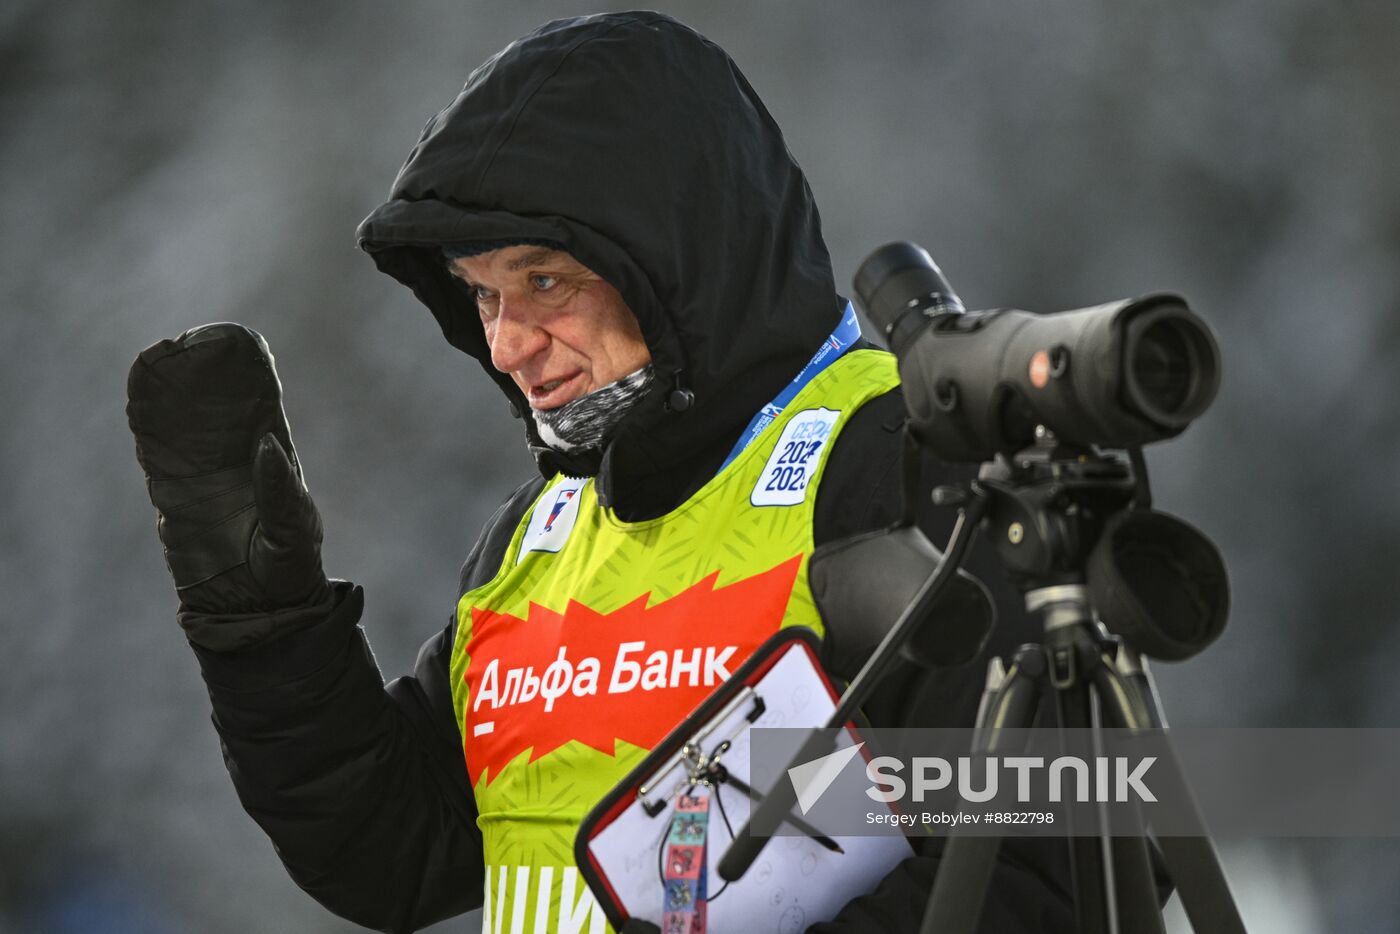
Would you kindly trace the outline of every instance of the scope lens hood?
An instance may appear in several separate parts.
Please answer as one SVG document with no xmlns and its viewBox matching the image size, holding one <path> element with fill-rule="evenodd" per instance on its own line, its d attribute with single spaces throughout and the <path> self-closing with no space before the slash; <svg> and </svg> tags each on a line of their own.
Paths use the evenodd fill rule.
<svg viewBox="0 0 1400 934">
<path fill-rule="evenodd" d="M 1207 325 L 1174 296 L 1162 295 L 1142 300 L 1126 309 L 1126 326 L 1124 330 L 1123 390 L 1127 407 L 1161 428 L 1175 432 L 1183 429 L 1208 409 L 1218 391 L 1220 379 L 1220 355 L 1214 336 Z"/>
<path fill-rule="evenodd" d="M 1229 606 L 1228 576 L 1220 552 L 1202 532 L 1178 518 L 1148 509 L 1121 512 L 1109 520 L 1087 563 L 1086 572 L 1091 601 L 1106 626 L 1143 654 L 1166 661 L 1184 660 L 1199 653 L 1221 635 L 1227 621 Z"/>
</svg>

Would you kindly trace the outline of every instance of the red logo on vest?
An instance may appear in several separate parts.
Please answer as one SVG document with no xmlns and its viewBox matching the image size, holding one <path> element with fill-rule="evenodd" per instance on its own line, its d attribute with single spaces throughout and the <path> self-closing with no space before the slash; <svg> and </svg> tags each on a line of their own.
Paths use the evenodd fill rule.
<svg viewBox="0 0 1400 934">
<path fill-rule="evenodd" d="M 568 503 L 576 494 L 576 490 L 571 489 L 563 491 L 558 495 L 549 515 L 543 527 L 544 532 L 550 531 L 555 521 Z"/>
<path fill-rule="evenodd" d="M 468 690 L 463 749 L 472 786 L 484 775 L 492 782 L 504 766 L 529 748 L 531 763 L 573 739 L 612 756 L 618 739 L 649 750 L 752 654 L 753 650 L 781 624 L 801 559 L 800 554 L 767 571 L 716 590 L 717 571 L 668 600 L 647 607 L 648 593 L 606 615 L 570 599 L 562 614 L 532 603 L 527 620 L 481 608 L 472 608 L 472 634 L 465 648 L 470 660 L 464 677 Z"/>
</svg>

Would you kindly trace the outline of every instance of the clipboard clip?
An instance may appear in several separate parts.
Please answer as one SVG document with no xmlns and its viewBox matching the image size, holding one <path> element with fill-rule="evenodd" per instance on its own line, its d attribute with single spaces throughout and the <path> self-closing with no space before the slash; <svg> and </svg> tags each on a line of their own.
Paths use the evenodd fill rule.
<svg viewBox="0 0 1400 934">
<path fill-rule="evenodd" d="M 637 795 L 648 817 L 654 818 L 663 812 L 673 799 L 696 784 L 709 783 L 720 758 L 732 745 L 733 741 L 762 716 L 767 708 L 762 696 L 746 685 L 726 706 L 681 747 L 652 777 L 649 781 L 638 788 Z M 707 754 L 705 747 L 722 725 L 746 704 L 752 704 L 751 708 L 729 734 L 720 738 Z M 663 797 L 651 797 L 676 769 L 684 767 L 685 774 Z"/>
</svg>

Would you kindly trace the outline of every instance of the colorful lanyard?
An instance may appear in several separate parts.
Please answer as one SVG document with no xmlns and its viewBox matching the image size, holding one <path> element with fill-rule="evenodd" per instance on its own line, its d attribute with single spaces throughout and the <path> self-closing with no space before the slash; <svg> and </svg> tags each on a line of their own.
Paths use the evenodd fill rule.
<svg viewBox="0 0 1400 934">
<path fill-rule="evenodd" d="M 861 337 L 861 330 L 853 305 L 848 301 L 841 321 L 837 327 L 793 380 L 770 402 L 762 407 L 752 419 L 721 466 L 721 471 L 726 467 L 772 423 L 805 385 L 840 356 Z"/>
<path fill-rule="evenodd" d="M 677 797 L 675 810 L 666 839 L 663 871 L 664 893 L 663 919 L 661 927 L 663 934 L 706 934 L 707 833 L 711 787 L 707 784 L 696 784 Z"/>
</svg>

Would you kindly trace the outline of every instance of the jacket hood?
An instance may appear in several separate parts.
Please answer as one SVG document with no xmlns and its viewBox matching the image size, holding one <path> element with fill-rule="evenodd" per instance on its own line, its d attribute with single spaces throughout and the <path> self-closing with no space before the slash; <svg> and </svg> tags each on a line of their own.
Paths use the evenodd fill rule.
<svg viewBox="0 0 1400 934">
<path fill-rule="evenodd" d="M 597 474 L 604 503 L 625 500 L 630 488 L 682 473 L 702 454 L 733 443 L 750 418 L 796 374 L 840 319 L 840 307 L 813 197 L 777 126 L 737 66 L 722 49 L 673 19 L 656 13 L 618 13 L 555 21 L 513 43 L 475 70 L 454 102 L 430 120 L 394 183 L 389 199 L 361 224 L 357 238 L 381 270 L 402 282 L 432 311 L 448 341 L 478 360 L 520 413 L 529 409 L 510 377 L 493 369 L 472 297 L 446 269 L 438 245 L 449 242 L 535 238 L 556 241 L 617 289 L 639 320 L 657 371 L 656 388 L 623 421 L 600 459 L 569 459 L 540 445 L 531 418 L 522 419 L 542 473 Z M 666 401 L 677 387 L 693 392 L 693 405 L 674 412 Z"/>
</svg>

